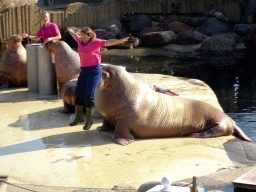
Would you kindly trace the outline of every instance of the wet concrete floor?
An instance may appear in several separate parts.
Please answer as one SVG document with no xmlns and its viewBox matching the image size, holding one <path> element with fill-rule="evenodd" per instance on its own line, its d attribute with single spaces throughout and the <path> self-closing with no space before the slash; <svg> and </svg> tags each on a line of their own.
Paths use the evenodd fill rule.
<svg viewBox="0 0 256 192">
<path fill-rule="evenodd" d="M 231 136 L 206 139 L 192 138 L 163 138 L 137 139 L 134 143 L 127 146 L 118 145 L 112 141 L 112 132 L 102 132 L 98 130 L 102 123 L 102 118 L 94 118 L 94 124 L 90 131 L 82 131 L 83 124 L 73 127 L 69 126 L 71 114 L 64 114 L 62 99 L 57 95 L 40 95 L 36 93 L 30 93 L 27 88 L 0 89 L 0 166 L 0 175 L 8 175 L 8 181 L 12 183 L 21 183 L 37 185 L 72 187 L 92 187 L 109 189 L 118 184 L 129 184 L 137 188 L 142 184 L 149 181 L 159 181 L 164 176 L 169 176 L 175 181 L 189 179 L 195 176 L 200 177 L 223 170 L 230 170 L 254 166 L 256 162 L 256 144 L 240 141 Z M 170 76 L 154 74 L 141 74 L 153 82 L 165 88 L 170 88 L 182 96 L 202 100 L 210 103 L 217 107 L 221 108 L 213 91 L 202 81 L 190 79 L 186 80 Z"/>
</svg>

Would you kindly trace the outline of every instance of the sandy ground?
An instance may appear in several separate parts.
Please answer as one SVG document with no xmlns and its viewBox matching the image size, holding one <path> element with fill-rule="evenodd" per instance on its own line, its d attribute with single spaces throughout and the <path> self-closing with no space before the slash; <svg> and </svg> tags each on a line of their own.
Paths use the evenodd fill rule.
<svg viewBox="0 0 256 192">
<path fill-rule="evenodd" d="M 8 181 L 12 183 L 21 183 L 37 185 L 72 187 L 90 187 L 110 189 L 117 184 L 129 184 L 137 188 L 145 182 L 161 180 L 163 176 L 170 176 L 174 181 L 187 180 L 189 183 L 193 176 L 205 177 L 204 181 L 212 177 L 216 177 L 203 184 L 210 189 L 222 187 L 232 184 L 230 178 L 235 179 L 248 170 L 256 163 L 256 145 L 251 143 L 238 141 L 232 136 L 206 139 L 192 138 L 163 138 L 139 139 L 129 146 L 122 146 L 112 142 L 112 132 L 102 132 L 98 130 L 102 123 L 102 118 L 94 118 L 94 125 L 90 131 L 82 131 L 83 124 L 73 127 L 68 126 L 71 114 L 64 114 L 62 99 L 57 95 L 40 95 L 36 93 L 31 93 L 26 87 L 25 88 L 11 89 L 0 90 L 0 130 L 0 175 L 8 175 Z M 206 101 L 221 109 L 214 93 L 205 83 L 199 80 L 191 79 L 184 80 L 176 77 L 154 74 L 141 74 L 154 83 L 166 88 L 170 88 L 182 96 Z M 236 175 L 230 176 L 220 182 L 217 176 L 211 173 L 220 173 L 237 170 Z"/>
</svg>

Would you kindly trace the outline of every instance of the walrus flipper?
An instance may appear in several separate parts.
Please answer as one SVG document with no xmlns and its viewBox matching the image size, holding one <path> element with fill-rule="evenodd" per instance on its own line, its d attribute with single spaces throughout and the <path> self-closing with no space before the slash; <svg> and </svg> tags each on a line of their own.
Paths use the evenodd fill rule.
<svg viewBox="0 0 256 192">
<path fill-rule="evenodd" d="M 103 131 L 114 131 L 115 129 L 115 127 L 103 117 L 103 122 L 102 127 L 98 130 Z"/>
<path fill-rule="evenodd" d="M 132 139 L 122 138 L 117 135 L 114 135 L 113 138 L 113 140 L 119 144 L 123 145 L 127 145 L 132 143 L 136 140 Z"/>
<path fill-rule="evenodd" d="M 230 135 L 228 134 L 226 134 L 225 128 L 219 125 L 215 125 L 217 126 L 214 126 L 210 128 L 200 132 L 194 133 L 187 135 L 186 136 L 186 137 L 199 138 L 203 138 L 218 137 L 226 135 Z"/>
<path fill-rule="evenodd" d="M 125 122 L 120 123 L 120 121 L 117 121 L 117 125 L 116 125 L 114 133 L 113 140 L 119 144 L 123 145 L 127 145 L 133 143 L 135 141 L 134 137 L 130 132 L 130 130 L 128 126 L 126 125 L 128 124 L 122 124 Z"/>
<path fill-rule="evenodd" d="M 203 138 L 216 137 L 230 135 L 229 131 L 223 127 L 219 125 L 217 125 L 215 126 L 210 128 L 206 130 L 200 132 L 187 135 L 187 137 L 198 138 Z M 232 134 L 240 139 L 245 141 L 254 142 L 250 138 L 246 136 L 242 130 L 237 126 L 233 129 L 231 134 Z"/>
<path fill-rule="evenodd" d="M 6 73 L 2 71 L 0 71 L 0 82 L 1 88 L 5 88 L 9 87 L 10 82 L 9 75 Z"/>
<path fill-rule="evenodd" d="M 248 137 L 247 137 L 241 129 L 237 126 L 236 127 L 234 130 L 234 135 L 240 139 L 246 141 L 253 142 L 255 141 L 253 141 Z"/>
</svg>

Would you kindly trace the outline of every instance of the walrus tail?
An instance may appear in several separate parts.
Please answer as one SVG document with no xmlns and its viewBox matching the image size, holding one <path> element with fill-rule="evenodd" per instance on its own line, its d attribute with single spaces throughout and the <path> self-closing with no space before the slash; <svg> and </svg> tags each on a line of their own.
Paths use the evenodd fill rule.
<svg viewBox="0 0 256 192">
<path fill-rule="evenodd" d="M 240 139 L 245 141 L 254 142 L 254 141 L 250 139 L 250 138 L 246 136 L 244 132 L 237 126 L 236 127 L 234 130 L 234 133 L 233 134 Z"/>
</svg>

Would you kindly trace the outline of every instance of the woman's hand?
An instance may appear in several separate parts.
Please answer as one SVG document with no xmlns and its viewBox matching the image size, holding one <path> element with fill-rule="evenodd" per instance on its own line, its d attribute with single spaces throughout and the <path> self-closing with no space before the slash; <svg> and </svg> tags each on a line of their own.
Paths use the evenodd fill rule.
<svg viewBox="0 0 256 192">
<path fill-rule="evenodd" d="M 48 42 L 49 41 L 56 40 L 60 40 L 61 38 L 61 34 L 59 33 L 54 37 L 50 37 L 46 39 L 44 43 Z"/>
<path fill-rule="evenodd" d="M 75 33 L 72 29 L 68 27 L 67 29 L 69 33 Z"/>
<path fill-rule="evenodd" d="M 121 43 L 125 42 L 129 40 L 129 37 L 126 37 L 120 40 L 123 41 Z"/>
<path fill-rule="evenodd" d="M 47 38 L 44 43 L 45 43 L 52 40 L 51 38 Z"/>
<path fill-rule="evenodd" d="M 25 33 L 24 33 L 20 35 L 24 38 L 30 37 L 29 36 L 29 35 Z"/>
</svg>

